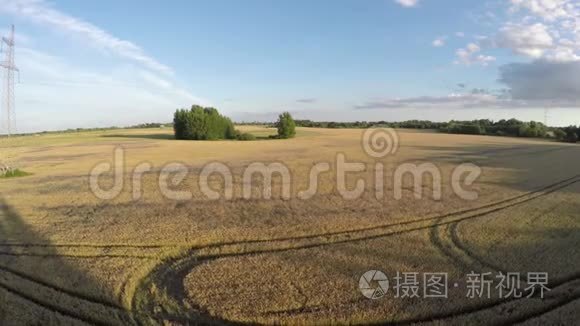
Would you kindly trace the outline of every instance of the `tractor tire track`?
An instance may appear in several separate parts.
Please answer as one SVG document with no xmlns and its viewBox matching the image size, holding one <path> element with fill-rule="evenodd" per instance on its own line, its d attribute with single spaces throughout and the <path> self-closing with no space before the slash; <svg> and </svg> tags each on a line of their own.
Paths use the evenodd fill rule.
<svg viewBox="0 0 580 326">
<path fill-rule="evenodd" d="M 15 285 L 21 282 L 6 282 L 5 278 L 0 277 L 0 288 L 14 295 L 32 303 L 42 308 L 79 321 L 92 325 L 129 325 L 136 324 L 135 317 L 137 314 L 126 309 L 119 304 L 106 301 L 100 298 L 57 286 L 15 270 L 3 267 L 0 267 L 0 275 L 4 272 L 26 281 L 35 286 L 34 291 L 20 289 Z M 70 306 L 63 304 L 55 303 L 55 300 L 45 299 L 38 296 L 39 288 L 48 291 L 45 293 L 51 293 L 60 295 L 67 299 L 72 299 L 76 302 L 87 303 L 90 305 L 79 309 L 79 305 Z M 113 317 L 113 321 L 103 321 L 103 319 L 95 316 L 105 316 L 109 317 Z M 104 310 L 95 310 L 97 306 Z"/>
<path fill-rule="evenodd" d="M 430 229 L 429 233 L 429 237 L 431 244 L 453 262 L 457 266 L 465 270 L 473 269 L 473 263 L 468 260 L 453 248 L 450 244 L 448 240 L 448 236 L 449 230 L 451 226 L 456 225 L 456 222 L 451 224 L 443 225 L 438 225 Z"/>
<path fill-rule="evenodd" d="M 580 300 L 580 293 L 577 293 L 564 300 L 559 300 L 548 306 L 544 309 L 533 314 L 526 316 L 522 316 L 521 318 L 515 319 L 505 325 L 516 325 L 525 323 L 531 321 L 544 315 L 551 312 L 564 307 L 569 304 L 575 303 L 576 301 Z"/>
<path fill-rule="evenodd" d="M 498 299 L 451 311 L 438 313 L 427 316 L 424 316 L 386 323 L 388 325 L 407 325 L 432 322 L 442 322 L 465 316 L 498 307 L 502 305 L 527 299 L 531 291 L 524 291 L 522 298 L 509 297 L 511 298 Z M 577 299 L 576 297 L 580 294 L 576 293 L 565 300 L 560 300 L 555 304 L 544 307 L 539 311 L 533 311 L 524 313 L 519 316 L 508 318 L 506 320 L 492 323 L 495 325 L 510 325 L 534 318 L 563 306 Z M 580 271 L 558 280 L 549 282 L 548 287 L 553 290 L 574 282 L 580 281 Z M 531 298 L 538 298 L 538 293 L 536 292 Z"/>
<path fill-rule="evenodd" d="M 0 271 L 6 272 L 28 281 L 62 294 L 65 294 L 76 299 L 92 303 L 99 304 L 105 307 L 115 309 L 124 309 L 121 305 L 116 303 L 105 301 L 98 297 L 84 294 L 65 288 L 55 285 L 12 268 L 5 266 L 0 266 Z"/>
<path fill-rule="evenodd" d="M 509 325 L 520 324 L 539 317 L 562 307 L 580 299 L 580 290 L 559 298 L 537 310 L 522 316 L 510 318 L 506 321 L 499 324 L 500 325 Z M 465 245 L 458 235 L 457 228 L 462 221 L 449 225 L 449 235 L 452 245 L 462 254 L 481 266 L 502 273 L 507 274 L 507 270 L 499 266 L 488 261 L 484 258 L 476 254 Z M 564 284 L 580 280 L 580 273 L 567 277 L 562 280 L 553 282 L 549 286 L 550 288 L 560 286 Z M 526 275 L 521 275 L 520 277 L 523 282 L 527 283 L 528 281 Z"/>
<path fill-rule="evenodd" d="M 26 253 L 1 252 L 0 251 L 0 256 L 28 257 L 41 257 L 48 258 L 52 257 L 57 258 L 72 258 L 87 259 L 116 258 L 122 258 L 145 259 L 155 259 L 157 256 L 137 255 L 109 254 L 58 254 Z"/>
<path fill-rule="evenodd" d="M 338 244 L 370 240 L 394 235 L 398 235 L 416 231 L 428 229 L 440 226 L 444 226 L 463 221 L 477 218 L 520 205 L 555 192 L 576 183 L 580 182 L 580 178 L 563 184 L 559 181 L 556 186 L 548 187 L 548 191 L 543 187 L 543 192 L 535 191 L 526 195 L 534 194 L 531 197 L 501 206 L 489 209 L 478 213 L 476 209 L 466 210 L 475 213 L 464 216 L 463 211 L 447 214 L 440 217 L 421 219 L 406 222 L 390 224 L 384 226 L 378 227 L 367 228 L 362 231 L 359 228 L 352 231 L 346 231 L 320 234 L 302 237 L 288 238 L 283 240 L 277 239 L 269 240 L 234 242 L 233 245 L 257 243 L 265 243 L 270 244 L 282 242 L 291 242 L 304 239 L 315 240 L 317 239 L 322 241 L 309 244 L 290 247 L 284 247 L 273 249 L 261 249 L 239 252 L 211 254 L 206 254 L 200 255 L 202 250 L 219 248 L 223 251 L 223 247 L 232 246 L 229 244 L 220 246 L 216 245 L 210 245 L 203 247 L 195 247 L 190 250 L 190 255 L 194 254 L 198 257 L 227 257 L 251 254 L 269 253 L 301 249 L 306 249 Z M 369 230 L 378 230 L 423 222 L 435 220 L 435 223 L 395 231 L 366 235 L 363 232 Z M 343 237 L 335 240 L 330 239 L 330 235 Z M 445 219 L 456 216 L 463 216 L 447 221 Z M 351 236 L 357 233 L 363 233 L 360 237 L 356 237 Z M 485 205 L 486 208 L 498 205 Z M 506 201 L 501 201 L 502 205 Z M 520 195 L 517 199 L 521 199 Z"/>
<path fill-rule="evenodd" d="M 430 235 L 431 243 L 441 251 L 446 256 L 458 264 L 469 269 L 475 270 L 474 265 L 489 269 L 496 272 L 500 272 L 506 274 L 508 273 L 506 269 L 490 262 L 475 253 L 466 246 L 460 238 L 458 234 L 457 227 L 465 220 L 461 220 L 449 224 L 445 226 L 438 226 L 432 229 Z M 520 316 L 513 317 L 499 323 L 497 325 L 510 325 L 522 323 L 532 319 L 536 318 L 580 299 L 580 291 L 576 291 L 575 293 L 560 297 L 556 300 L 536 310 Z M 550 282 L 549 288 L 559 287 L 568 283 L 580 280 L 580 273 L 576 273 L 571 276 L 565 277 L 563 279 Z M 490 304 L 490 308 L 504 304 L 513 300 L 508 300 L 504 301 L 499 301 Z M 521 275 L 520 278 L 524 283 L 528 282 L 526 275 Z"/>
<path fill-rule="evenodd" d="M 84 316 L 76 312 L 65 309 L 56 304 L 46 301 L 38 299 L 33 296 L 31 296 L 26 293 L 21 291 L 16 288 L 2 282 L 0 282 L 0 289 L 1 289 L 36 305 L 42 308 L 59 314 L 90 325 L 101 326 L 108 326 L 107 324 L 88 316 Z"/>
<path fill-rule="evenodd" d="M 120 303 L 108 301 L 96 296 L 82 293 L 56 285 L 7 266 L 0 265 L 0 274 L 5 273 L 27 281 L 42 289 L 47 289 L 52 292 L 71 298 L 78 301 L 102 307 L 106 309 L 110 309 L 118 314 L 127 318 L 134 323 L 135 316 L 147 317 L 138 312 L 134 312 L 122 306 Z M 45 309 L 51 310 L 65 316 L 79 320 L 94 325 L 109 325 L 93 317 L 88 317 L 75 311 L 68 310 L 55 304 L 39 299 L 33 295 L 27 294 L 12 284 L 6 284 L 2 282 L 2 278 L 0 278 L 0 287 L 15 295 L 31 302 Z"/>
<path fill-rule="evenodd" d="M 218 242 L 205 245 L 193 246 L 191 250 L 198 250 L 239 245 L 267 243 L 289 241 L 305 240 L 325 237 L 347 235 L 360 232 L 372 231 L 394 227 L 414 224 L 422 222 L 442 220 L 447 218 L 466 214 L 484 209 L 491 208 L 530 196 L 535 195 L 559 186 L 566 184 L 563 188 L 580 181 L 580 174 L 548 185 L 532 191 L 505 199 L 480 206 L 435 216 L 420 218 L 402 222 L 394 223 L 386 223 L 368 227 L 322 233 L 299 236 L 264 239 L 245 240 L 235 241 Z"/>
<path fill-rule="evenodd" d="M 51 244 L 43 243 L 0 243 L 0 247 L 26 247 L 55 248 L 93 248 L 100 249 L 115 248 L 119 248 L 156 249 L 168 248 L 187 245 L 187 244 L 158 245 L 151 245 L 129 244 L 69 244 L 49 243 Z"/>
<path fill-rule="evenodd" d="M 474 208 L 451 213 L 436 217 L 431 217 L 359 229 L 314 235 L 263 240 L 255 240 L 223 243 L 193 248 L 187 254 L 167 261 L 157 266 L 146 278 L 142 279 L 131 300 L 133 307 L 137 307 L 141 310 L 152 310 L 146 305 L 151 305 L 154 301 L 147 294 L 146 290 L 150 284 L 155 284 L 160 288 L 170 289 L 169 295 L 174 295 L 180 303 L 185 297 L 185 292 L 183 280 L 188 273 L 201 263 L 206 263 L 222 258 L 269 253 L 275 253 L 302 249 L 315 248 L 342 243 L 350 243 L 412 232 L 419 230 L 431 229 L 483 216 L 513 207 L 547 195 L 567 187 L 580 181 L 577 174 L 576 176 L 560 181 L 530 192 L 504 200 Z M 322 239 L 317 243 L 271 249 L 244 250 L 237 252 L 210 254 L 200 254 L 201 249 L 220 248 L 226 246 L 233 245 L 263 243 L 273 244 L 285 241 L 293 241 L 316 238 Z M 352 238 L 351 234 L 423 222 L 425 221 L 435 221 L 432 224 L 390 232 L 382 232 L 378 234 Z M 216 323 L 223 323 L 228 321 L 217 319 L 207 313 L 200 307 L 195 307 L 193 314 L 189 311 L 187 315 L 195 321 L 200 321 Z M 143 293 L 151 302 L 140 303 L 136 302 L 137 292 Z M 474 312 L 500 304 L 504 302 L 496 302 L 489 305 L 475 308 Z M 347 239 L 329 240 L 328 237 L 346 235 Z M 452 314 L 459 315 L 470 312 L 465 307 L 463 310 Z M 448 221 L 443 221 L 450 217 L 466 215 L 468 216 L 459 217 Z M 438 317 L 430 316 L 427 321 Z M 155 312 L 149 315 L 154 316 Z"/>
<path fill-rule="evenodd" d="M 457 228 L 461 222 L 454 223 L 449 227 L 449 237 L 454 248 L 467 257 L 476 263 L 485 268 L 487 268 L 497 272 L 501 272 L 507 275 L 507 270 L 498 265 L 492 263 L 483 258 L 476 254 L 467 247 L 461 240 L 458 235 Z M 527 282 L 526 277 L 522 275 L 522 281 Z"/>
<path fill-rule="evenodd" d="M 194 247 L 190 252 L 185 259 L 181 259 L 185 271 L 189 272 L 191 265 L 191 260 L 187 258 L 192 258 L 196 261 L 201 262 L 194 254 L 201 249 L 218 248 L 224 246 L 246 244 L 273 243 L 285 241 L 294 241 L 306 239 L 314 239 L 324 237 L 346 235 L 349 238 L 326 243 L 314 243 L 309 245 L 287 248 L 281 248 L 270 250 L 257 250 L 245 252 L 204 256 L 203 261 L 205 262 L 220 258 L 266 253 L 278 252 L 311 248 L 341 243 L 361 241 L 415 231 L 434 227 L 430 226 L 415 227 L 410 229 L 375 235 L 367 236 L 351 239 L 349 234 L 377 230 L 386 228 L 406 225 L 461 215 L 496 206 L 513 201 L 548 190 L 552 192 L 569 185 L 565 182 L 576 183 L 580 180 L 573 180 L 579 176 L 577 176 L 549 185 L 540 189 L 500 201 L 477 207 L 451 213 L 436 217 L 430 217 L 397 223 L 391 223 L 365 228 L 311 235 L 284 238 L 235 241 L 211 244 L 210 245 Z M 51 303 L 47 303 L 28 295 L 17 289 L 5 284 L 0 284 L 5 290 L 32 302 L 45 308 L 92 324 L 103 324 L 98 321 L 90 317 L 83 316 L 75 312 L 69 312 Z M 44 284 L 33 279 L 29 279 L 30 281 L 51 289 L 54 291 L 85 301 L 102 305 L 106 307 L 111 305 L 109 303 L 72 292 L 49 284 L 44 282 Z M 472 216 L 465 217 L 462 219 L 469 219 L 488 214 L 492 212 L 505 209 L 514 205 L 520 204 L 526 201 L 517 202 L 507 206 L 498 208 Z M 144 246 L 158 248 L 159 246 L 154 245 L 150 246 Z M 536 196 L 527 200 L 535 199 L 540 196 Z M 448 224 L 453 222 L 440 223 L 443 225 Z M 35 244 L 22 244 L 26 246 Z M 60 245 L 63 246 L 75 246 L 73 245 Z M 122 310 L 124 308 L 114 307 Z M 88 248 L 94 245 L 87 245 Z M 130 244 L 125 247 L 132 247 Z M 190 257 L 191 253 L 195 256 Z M 554 187 L 558 189 L 550 189 Z"/>
</svg>

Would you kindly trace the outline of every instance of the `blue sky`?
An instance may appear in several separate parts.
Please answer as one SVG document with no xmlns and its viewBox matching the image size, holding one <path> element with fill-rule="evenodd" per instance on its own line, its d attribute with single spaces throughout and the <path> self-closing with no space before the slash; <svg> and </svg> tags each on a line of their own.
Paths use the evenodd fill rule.
<svg viewBox="0 0 580 326">
<path fill-rule="evenodd" d="M 281 111 L 289 110 L 298 118 L 339 121 L 428 119 L 437 120 L 486 118 L 495 119 L 515 117 L 525 120 L 544 120 L 544 107 L 549 107 L 549 123 L 556 125 L 580 124 L 580 6 L 573 0 L 434 0 L 200 1 L 92 1 L 0 0 L 0 32 L 5 36 L 11 23 L 16 25 L 16 63 L 21 70 L 20 83 L 16 86 L 18 130 L 23 132 L 69 128 L 118 125 L 170 120 L 175 109 L 196 103 L 215 106 L 238 121 L 271 120 Z"/>
</svg>

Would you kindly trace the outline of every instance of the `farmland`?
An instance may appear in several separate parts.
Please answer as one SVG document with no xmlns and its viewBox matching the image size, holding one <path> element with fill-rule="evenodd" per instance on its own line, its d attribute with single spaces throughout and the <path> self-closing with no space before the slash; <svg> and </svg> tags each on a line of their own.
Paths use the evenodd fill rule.
<svg viewBox="0 0 580 326">
<path fill-rule="evenodd" d="M 257 126 L 240 126 L 240 130 L 259 136 L 256 141 L 174 141 L 171 129 L 133 129 L 1 138 L 0 147 L 3 157 L 31 175 L 0 180 L 0 319 L 3 325 L 33 324 L 40 319 L 48 324 L 111 325 L 136 324 L 242 323 L 325 324 L 331 323 L 456 324 L 570 323 L 580 317 L 580 150 L 576 145 L 518 138 L 442 134 L 425 131 L 397 130 L 400 145 L 396 153 L 378 158 L 367 155 L 361 145 L 363 130 L 298 128 L 296 139 L 265 139 L 276 130 Z M 381 300 L 369 300 L 359 292 L 359 277 L 368 270 L 380 270 L 391 278 L 399 272 L 448 273 L 447 299 L 395 298 L 392 287 Z M 548 272 L 550 289 L 545 298 L 466 298 L 466 274 L 474 272 L 507 273 Z M 288 180 L 274 176 L 271 199 L 243 197 L 244 171 L 252 162 L 283 163 L 292 174 Z M 116 147 L 124 151 L 122 192 L 107 201 L 92 194 L 88 173 L 100 162 L 113 162 Z M 396 199 L 393 180 L 397 167 L 406 163 L 433 163 L 442 174 L 441 200 L 433 199 L 430 179 L 417 191 L 410 179 L 404 179 L 402 198 Z M 233 198 L 213 200 L 204 195 L 199 186 L 202 168 L 213 161 L 226 165 L 233 174 Z M 355 188 L 358 179 L 365 182 L 364 192 L 354 201 L 337 194 L 337 153 L 368 168 L 347 175 L 347 189 Z M 450 177 L 457 166 L 467 162 L 480 166 L 483 173 L 467 188 L 478 193 L 477 200 L 463 200 L 454 191 Z M 186 177 L 170 189 L 191 193 L 186 200 L 167 199 L 159 190 L 160 173 L 165 165 L 178 162 L 188 168 Z M 331 170 L 319 175 L 317 192 L 309 199 L 298 198 L 300 191 L 308 188 L 312 165 L 328 161 Z M 376 194 L 374 167 L 378 162 L 384 165 L 384 194 L 379 200 Z M 137 200 L 132 169 L 145 161 L 152 167 L 142 175 Z M 222 179 L 214 176 L 209 179 L 212 188 L 224 192 Z M 103 174 L 100 182 L 103 188 L 114 185 L 112 174 Z M 289 199 L 281 198 L 281 190 L 286 184 L 292 191 Z M 252 194 L 259 194 L 261 182 L 252 182 Z"/>
</svg>

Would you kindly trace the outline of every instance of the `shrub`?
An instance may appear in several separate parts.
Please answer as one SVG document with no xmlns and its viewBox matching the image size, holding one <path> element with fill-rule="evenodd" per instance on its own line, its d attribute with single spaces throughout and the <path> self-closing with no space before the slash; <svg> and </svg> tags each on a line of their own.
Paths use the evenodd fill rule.
<svg viewBox="0 0 580 326">
<path fill-rule="evenodd" d="M 18 169 L 6 169 L 0 171 L 0 178 L 4 178 L 21 177 L 31 175 L 31 174 Z"/>
<path fill-rule="evenodd" d="M 575 143 L 579 140 L 578 135 L 574 132 L 570 130 L 567 134 L 565 140 L 566 142 Z"/>
<path fill-rule="evenodd" d="M 565 139 L 567 134 L 566 133 L 564 130 L 560 129 L 556 129 L 553 131 L 554 137 L 558 140 L 563 140 Z"/>
<path fill-rule="evenodd" d="M 217 109 L 209 107 L 205 108 L 194 104 L 190 110 L 180 109 L 175 112 L 173 124 L 176 139 L 191 140 L 204 140 L 233 139 L 236 137 L 235 130 L 232 121 L 228 118 L 219 114 Z"/>
<path fill-rule="evenodd" d="M 241 141 L 251 141 L 256 139 L 256 138 L 253 134 L 247 133 L 240 133 L 238 132 L 236 136 L 237 139 Z"/>
<path fill-rule="evenodd" d="M 289 112 L 285 112 L 280 115 L 278 120 L 276 124 L 276 127 L 278 131 L 278 137 L 286 139 L 287 138 L 293 138 L 295 135 L 295 126 L 296 126 L 295 122 Z"/>
</svg>

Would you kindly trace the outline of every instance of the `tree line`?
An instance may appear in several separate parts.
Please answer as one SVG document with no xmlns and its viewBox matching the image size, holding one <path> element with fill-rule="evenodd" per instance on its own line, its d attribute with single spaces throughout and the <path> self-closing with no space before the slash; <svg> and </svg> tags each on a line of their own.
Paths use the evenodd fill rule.
<svg viewBox="0 0 580 326">
<path fill-rule="evenodd" d="M 561 128 L 549 127 L 540 122 L 532 121 L 526 122 L 514 119 L 494 121 L 487 119 L 478 119 L 480 120 L 462 121 L 452 120 L 448 122 L 434 122 L 426 120 L 413 120 L 398 122 L 377 121 L 371 122 L 366 121 L 346 122 L 317 122 L 309 120 L 296 120 L 296 125 L 300 127 L 333 128 L 362 128 L 381 127 L 415 129 L 435 129 L 441 132 L 459 134 L 484 135 L 521 137 L 550 138 L 573 143 L 578 141 L 580 134 L 580 126 L 572 126 Z"/>
<path fill-rule="evenodd" d="M 294 138 L 296 127 L 325 128 L 356 128 L 363 129 L 375 127 L 382 127 L 412 129 L 429 129 L 447 133 L 462 134 L 525 137 L 548 138 L 566 142 L 576 143 L 580 136 L 580 126 L 558 127 L 549 127 L 540 122 L 532 121 L 526 122 L 514 119 L 494 121 L 487 119 L 472 120 L 466 121 L 452 120 L 448 122 L 435 122 L 427 120 L 411 120 L 399 122 L 377 121 L 336 122 L 328 121 L 294 120 L 288 111 L 280 114 L 276 123 L 255 121 L 257 122 L 237 123 L 239 125 L 262 125 L 276 128 L 279 134 L 268 138 Z M 176 139 L 196 139 L 200 140 L 223 139 L 254 140 L 255 136 L 248 133 L 242 133 L 235 129 L 232 121 L 218 112 L 215 108 L 194 105 L 189 109 L 177 109 L 172 123 L 145 123 L 123 128 L 119 127 L 97 128 L 80 128 L 61 131 L 47 131 L 29 134 L 23 134 L 21 136 L 38 134 L 112 130 L 130 128 L 154 128 L 173 127 Z M 0 138 L 8 136 L 0 135 Z"/>
</svg>

